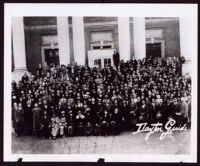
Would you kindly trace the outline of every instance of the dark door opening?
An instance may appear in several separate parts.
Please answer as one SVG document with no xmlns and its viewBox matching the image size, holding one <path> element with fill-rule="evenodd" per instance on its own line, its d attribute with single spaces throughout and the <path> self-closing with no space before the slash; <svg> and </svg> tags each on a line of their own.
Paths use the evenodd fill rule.
<svg viewBox="0 0 200 166">
<path fill-rule="evenodd" d="M 94 65 L 98 65 L 99 67 L 103 66 L 101 64 L 101 59 L 97 59 L 94 61 Z"/>
<path fill-rule="evenodd" d="M 50 63 L 51 64 L 59 65 L 59 54 L 58 49 L 45 49 L 45 61 L 49 67 Z"/>
<path fill-rule="evenodd" d="M 149 43 L 147 44 L 146 45 L 146 57 L 149 58 L 151 56 L 153 58 L 157 57 L 161 57 L 161 43 L 155 43 L 153 44 Z"/>
</svg>

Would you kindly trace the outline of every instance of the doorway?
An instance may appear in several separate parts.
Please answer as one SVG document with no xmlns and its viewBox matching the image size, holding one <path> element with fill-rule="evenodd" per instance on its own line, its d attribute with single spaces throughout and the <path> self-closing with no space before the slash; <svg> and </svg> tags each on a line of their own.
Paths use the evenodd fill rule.
<svg viewBox="0 0 200 166">
<path fill-rule="evenodd" d="M 99 67 L 103 68 L 109 65 L 112 66 L 113 66 L 113 55 L 114 49 L 104 49 L 100 50 L 89 50 L 88 53 L 88 63 L 90 67 Z"/>
<path fill-rule="evenodd" d="M 51 64 L 59 65 L 60 64 L 59 61 L 59 52 L 58 48 L 54 49 L 44 49 L 45 63 L 45 64 L 49 66 Z"/>
<path fill-rule="evenodd" d="M 94 64 L 95 66 L 103 68 L 107 66 L 111 66 L 111 58 L 107 58 L 104 57 L 100 58 L 94 60 Z"/>
<path fill-rule="evenodd" d="M 146 46 L 146 56 L 148 59 L 151 55 L 152 58 L 161 57 L 162 57 L 162 54 L 161 43 L 152 43 L 154 44 L 150 43 L 147 43 Z"/>
</svg>

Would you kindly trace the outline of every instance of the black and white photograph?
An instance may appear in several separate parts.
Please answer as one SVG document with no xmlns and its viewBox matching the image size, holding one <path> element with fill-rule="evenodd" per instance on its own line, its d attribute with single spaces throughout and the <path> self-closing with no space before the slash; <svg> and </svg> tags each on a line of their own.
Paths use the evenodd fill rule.
<svg viewBox="0 0 200 166">
<path fill-rule="evenodd" d="M 154 5 L 99 5 L 50 5 L 45 7 L 41 4 L 35 5 L 20 4 L 6 4 L 5 17 L 5 59 L 4 116 L 4 160 L 15 161 L 20 155 L 27 161 L 79 161 L 96 161 L 100 155 L 108 161 L 167 162 L 195 162 L 197 158 L 197 36 L 197 5 L 170 6 Z M 147 9 L 143 14 L 141 14 L 140 9 Z M 31 8 L 29 12 L 26 6 Z M 184 9 L 191 11 L 187 13 Z M 50 10 L 54 7 L 54 11 Z"/>
</svg>

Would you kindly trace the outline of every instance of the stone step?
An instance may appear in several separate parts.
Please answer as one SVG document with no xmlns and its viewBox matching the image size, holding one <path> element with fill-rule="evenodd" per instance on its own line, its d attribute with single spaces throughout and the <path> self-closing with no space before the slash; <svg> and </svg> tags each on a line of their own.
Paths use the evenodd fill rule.
<svg viewBox="0 0 200 166">
<path fill-rule="evenodd" d="M 16 70 L 12 72 L 12 80 L 14 80 L 17 84 L 21 79 L 22 77 L 26 72 L 27 76 L 30 76 L 30 73 L 26 70 Z"/>
</svg>

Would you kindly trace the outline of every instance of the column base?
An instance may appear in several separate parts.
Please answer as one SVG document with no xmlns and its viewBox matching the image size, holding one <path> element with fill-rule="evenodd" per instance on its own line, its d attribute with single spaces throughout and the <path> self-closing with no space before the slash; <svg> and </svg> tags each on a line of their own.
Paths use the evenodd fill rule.
<svg viewBox="0 0 200 166">
<path fill-rule="evenodd" d="M 26 68 L 22 69 L 15 69 L 12 73 L 12 80 L 13 80 L 17 83 L 21 80 L 23 75 L 26 73 L 28 77 L 29 75 L 30 77 L 30 74 L 27 70 Z"/>
<path fill-rule="evenodd" d="M 182 75 L 187 75 L 191 76 L 191 60 L 186 60 L 185 63 L 182 64 Z"/>
</svg>

